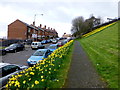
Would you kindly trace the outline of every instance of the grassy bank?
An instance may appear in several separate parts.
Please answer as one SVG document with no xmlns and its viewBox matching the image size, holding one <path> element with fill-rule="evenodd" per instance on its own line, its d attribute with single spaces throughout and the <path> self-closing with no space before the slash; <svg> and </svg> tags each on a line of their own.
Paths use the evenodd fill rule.
<svg viewBox="0 0 120 90">
<path fill-rule="evenodd" d="M 93 64 L 96 68 L 98 72 L 104 81 L 108 84 L 108 88 L 118 88 L 118 23 L 115 24 L 107 28 L 100 32 L 85 38 L 81 39 L 79 39 L 80 42 L 82 46 L 90 58 L 93 63 Z"/>
</svg>

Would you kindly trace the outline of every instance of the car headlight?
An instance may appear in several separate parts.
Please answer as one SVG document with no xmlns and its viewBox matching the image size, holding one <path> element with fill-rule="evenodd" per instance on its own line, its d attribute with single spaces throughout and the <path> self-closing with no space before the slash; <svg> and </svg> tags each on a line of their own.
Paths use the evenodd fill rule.
<svg viewBox="0 0 120 90">
<path fill-rule="evenodd" d="M 12 50 L 14 49 L 9 49 Z"/>
</svg>

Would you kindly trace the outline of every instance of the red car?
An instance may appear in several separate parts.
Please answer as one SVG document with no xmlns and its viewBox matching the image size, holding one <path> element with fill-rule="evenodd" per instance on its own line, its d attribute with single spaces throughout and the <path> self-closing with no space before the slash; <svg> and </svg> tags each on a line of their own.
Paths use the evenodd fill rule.
<svg viewBox="0 0 120 90">
<path fill-rule="evenodd" d="M 59 47 L 63 46 L 64 45 L 63 42 L 58 42 L 57 45 Z"/>
</svg>

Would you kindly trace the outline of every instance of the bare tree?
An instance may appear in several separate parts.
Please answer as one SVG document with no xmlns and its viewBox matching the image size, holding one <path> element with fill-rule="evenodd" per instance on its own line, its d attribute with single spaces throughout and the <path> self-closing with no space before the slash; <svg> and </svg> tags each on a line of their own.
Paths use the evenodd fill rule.
<svg viewBox="0 0 120 90">
<path fill-rule="evenodd" d="M 93 27 L 97 26 L 101 24 L 101 18 L 100 17 L 96 18 L 95 19 L 95 15 L 94 17 L 92 13 L 89 18 L 85 20 L 84 19 L 82 16 L 76 17 L 76 18 L 72 20 L 72 26 L 71 31 L 73 34 L 73 36 L 77 37 L 81 37 L 84 33 L 92 31 Z"/>
<path fill-rule="evenodd" d="M 81 34 L 84 22 L 84 18 L 81 16 L 78 17 L 72 20 L 72 28 L 71 31 L 75 34 L 72 34 L 76 36 Z"/>
</svg>

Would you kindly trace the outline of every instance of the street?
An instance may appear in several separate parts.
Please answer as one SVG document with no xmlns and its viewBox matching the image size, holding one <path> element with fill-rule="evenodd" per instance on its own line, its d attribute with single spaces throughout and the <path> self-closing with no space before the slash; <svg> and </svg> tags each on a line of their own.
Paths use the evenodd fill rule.
<svg viewBox="0 0 120 90">
<path fill-rule="evenodd" d="M 6 55 L 2 56 L 0 56 L 0 61 L 4 62 L 5 63 L 18 64 L 23 65 L 27 65 L 27 59 L 37 50 L 33 50 L 29 47 L 31 46 L 27 47 L 26 46 L 25 50 L 14 53 L 7 53 Z M 45 44 L 45 48 L 47 48 L 49 45 L 50 44 Z"/>
</svg>

